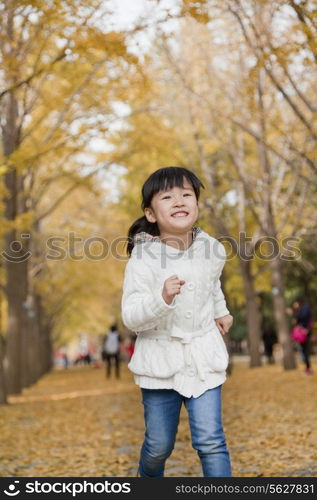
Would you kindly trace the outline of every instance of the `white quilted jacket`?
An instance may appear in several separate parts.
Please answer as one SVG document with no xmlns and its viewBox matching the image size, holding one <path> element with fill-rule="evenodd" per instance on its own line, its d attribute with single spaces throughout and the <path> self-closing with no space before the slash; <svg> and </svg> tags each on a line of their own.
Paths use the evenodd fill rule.
<svg viewBox="0 0 317 500">
<path fill-rule="evenodd" d="M 193 230 L 193 242 L 187 250 L 181 251 L 144 232 L 135 235 L 135 245 L 125 269 L 121 307 L 122 319 L 125 326 L 137 334 L 134 353 L 128 365 L 129 369 L 134 373 L 135 382 L 141 387 L 173 389 L 187 397 L 197 397 L 206 390 L 221 384 L 225 381 L 229 357 L 226 346 L 214 320 L 229 313 L 219 279 L 226 259 L 226 253 L 223 244 L 196 226 Z M 169 306 L 162 297 L 164 281 L 173 274 L 186 281 L 180 292 Z"/>
</svg>

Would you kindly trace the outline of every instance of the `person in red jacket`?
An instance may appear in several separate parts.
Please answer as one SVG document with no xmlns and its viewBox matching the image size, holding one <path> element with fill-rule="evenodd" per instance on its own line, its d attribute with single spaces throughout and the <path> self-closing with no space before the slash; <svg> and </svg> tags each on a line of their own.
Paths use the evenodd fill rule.
<svg viewBox="0 0 317 500">
<path fill-rule="evenodd" d="M 306 366 L 306 368 L 303 373 L 305 375 L 309 375 L 313 373 L 311 366 L 310 358 L 311 350 L 311 341 L 313 321 L 312 312 L 309 304 L 305 301 L 303 297 L 297 297 L 293 302 L 292 306 L 293 310 L 293 316 L 295 320 L 295 325 L 300 325 L 307 329 L 307 333 L 306 340 L 299 344 L 301 351 L 303 360 Z"/>
</svg>

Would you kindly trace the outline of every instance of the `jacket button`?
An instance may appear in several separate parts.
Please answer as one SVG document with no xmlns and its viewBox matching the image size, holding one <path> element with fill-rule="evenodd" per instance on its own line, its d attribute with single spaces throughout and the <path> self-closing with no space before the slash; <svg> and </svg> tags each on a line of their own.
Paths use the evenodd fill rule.
<svg viewBox="0 0 317 500">
<path fill-rule="evenodd" d="M 187 287 L 189 290 L 193 290 L 195 287 L 195 283 L 191 282 L 189 282 L 187 286 Z"/>
<path fill-rule="evenodd" d="M 185 315 L 186 318 L 191 318 L 192 316 L 192 312 L 191 311 L 187 311 Z"/>
</svg>

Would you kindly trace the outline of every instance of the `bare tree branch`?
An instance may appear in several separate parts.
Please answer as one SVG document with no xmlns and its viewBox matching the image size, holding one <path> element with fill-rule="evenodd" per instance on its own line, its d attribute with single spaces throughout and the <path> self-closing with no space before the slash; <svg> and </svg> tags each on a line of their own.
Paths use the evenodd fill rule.
<svg viewBox="0 0 317 500">
<path fill-rule="evenodd" d="M 311 50 L 314 57 L 316 63 L 317 63 L 316 42 L 316 38 L 310 27 L 308 23 L 301 5 L 296 3 L 294 0 L 289 0 L 289 3 L 292 7 L 296 13 L 300 21 L 305 27 L 306 28 L 302 31 L 306 34 L 308 44 Z"/>
<path fill-rule="evenodd" d="M 70 193 L 74 191 L 77 188 L 81 186 L 85 186 L 86 181 L 91 178 L 97 173 L 102 170 L 109 167 L 113 164 L 115 164 L 123 160 L 127 156 L 132 155 L 131 151 L 123 154 L 118 158 L 113 159 L 98 167 L 85 176 L 76 180 L 76 182 L 66 189 L 66 190 L 61 196 L 57 198 L 51 206 L 44 212 L 38 216 L 35 220 L 35 224 L 39 223 L 43 219 L 52 213 L 62 201 L 68 197 Z"/>
<path fill-rule="evenodd" d="M 20 81 L 15 83 L 9 87 L 4 90 L 0 92 L 0 99 L 5 95 L 14 91 L 21 87 L 21 86 L 29 84 L 32 80 L 38 76 L 40 76 L 43 72 L 47 71 L 47 68 L 51 67 L 66 57 L 66 52 L 65 54 L 64 50 L 58 54 L 50 63 L 42 67 L 38 70 L 35 72 L 31 74 L 26 78 Z"/>
<path fill-rule="evenodd" d="M 267 60 L 264 56 L 264 50 L 262 46 L 257 28 L 245 11 L 240 1 L 241 0 L 233 0 L 237 6 L 237 9 L 233 9 L 229 4 L 229 10 L 239 22 L 242 32 L 247 43 L 252 50 L 257 59 L 262 62 L 262 66 L 271 80 L 276 89 L 281 93 L 286 101 L 300 120 L 309 131 L 314 139 L 317 141 L 317 135 L 310 123 L 293 100 L 280 83 L 272 70 L 268 65 Z M 240 12 L 243 12 L 247 18 L 254 35 L 256 43 L 253 42 L 247 33 L 247 30 L 242 20 Z"/>
</svg>

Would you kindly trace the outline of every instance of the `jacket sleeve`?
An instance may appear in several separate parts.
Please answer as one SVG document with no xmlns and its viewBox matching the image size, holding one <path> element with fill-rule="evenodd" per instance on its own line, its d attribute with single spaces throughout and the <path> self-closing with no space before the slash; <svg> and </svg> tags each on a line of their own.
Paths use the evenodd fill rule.
<svg viewBox="0 0 317 500">
<path fill-rule="evenodd" d="M 218 279 L 215 286 L 214 291 L 214 317 L 215 319 L 220 318 L 229 314 L 230 314 L 229 310 L 227 309 L 226 302 L 223 292 L 221 288 L 221 284 L 220 279 Z"/>
<path fill-rule="evenodd" d="M 126 327 L 132 331 L 137 332 L 153 328 L 159 324 L 162 317 L 169 313 L 176 308 L 176 295 L 169 306 L 162 297 L 162 292 L 163 286 L 159 286 L 157 283 L 153 282 L 153 275 L 151 270 L 142 260 L 131 257 L 126 265 L 123 286 L 123 291 L 121 303 L 121 313 L 123 322 Z"/>
<path fill-rule="evenodd" d="M 214 304 L 214 319 L 220 318 L 229 314 L 230 313 L 226 305 L 225 297 L 221 287 L 221 283 L 220 278 L 222 271 L 226 261 L 226 252 L 224 246 L 219 241 L 219 245 L 217 247 L 217 251 L 220 254 L 216 256 L 220 258 L 218 270 L 215 280 L 215 284 L 213 292 Z"/>
</svg>

